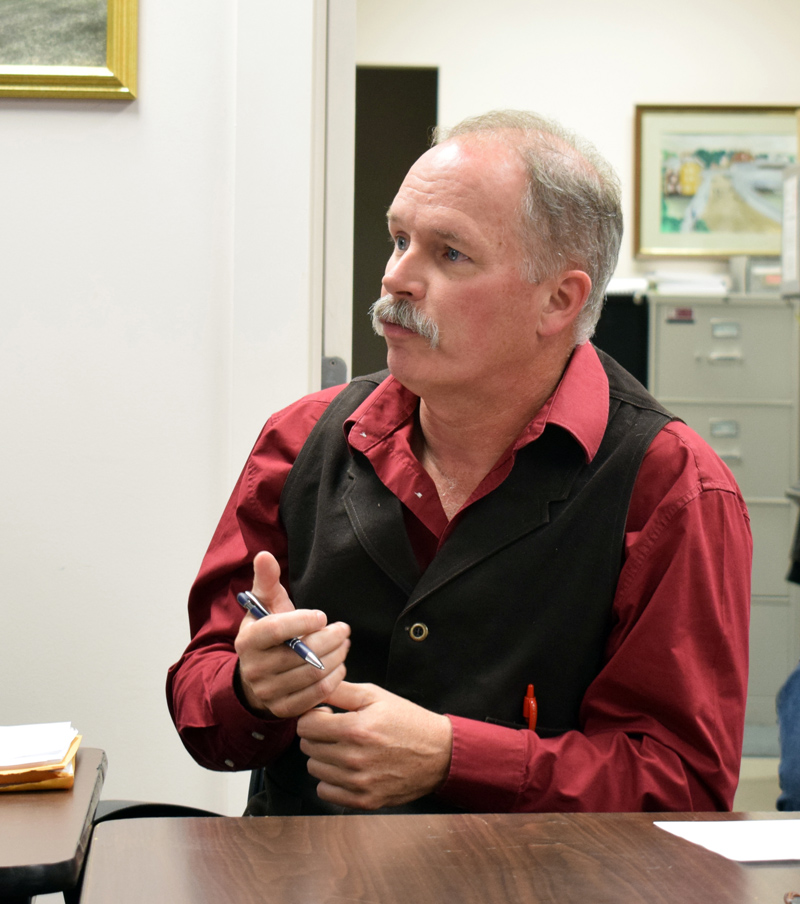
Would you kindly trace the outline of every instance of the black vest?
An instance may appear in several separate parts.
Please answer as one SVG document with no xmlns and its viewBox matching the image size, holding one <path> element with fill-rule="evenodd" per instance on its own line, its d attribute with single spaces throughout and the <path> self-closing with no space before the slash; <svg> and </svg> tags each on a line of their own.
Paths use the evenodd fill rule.
<svg viewBox="0 0 800 904">
<path fill-rule="evenodd" d="M 279 509 L 288 537 L 290 593 L 296 606 L 323 609 L 331 621 L 346 621 L 352 628 L 352 644 L 347 661 L 347 681 L 376 683 L 430 710 L 523 729 L 522 702 L 528 684 L 534 684 L 539 706 L 538 734 L 549 737 L 580 727 L 579 712 L 584 693 L 601 668 L 619 572 L 629 502 L 640 463 L 655 434 L 672 418 L 633 377 L 607 356 L 598 351 L 610 382 L 610 413 L 598 455 L 588 465 L 578 442 L 559 426 L 548 425 L 540 438 L 519 450 L 511 473 L 499 487 L 469 507 L 429 567 L 421 574 L 405 530 L 401 502 L 379 481 L 366 457 L 349 449 L 341 427 L 387 374 L 357 378 L 335 398 L 306 441 L 286 482 Z M 267 771 L 271 803 L 251 801 L 250 812 L 291 813 L 342 812 L 318 800 L 296 744 Z M 407 813 L 449 809 L 431 796 L 402 808 Z"/>
</svg>

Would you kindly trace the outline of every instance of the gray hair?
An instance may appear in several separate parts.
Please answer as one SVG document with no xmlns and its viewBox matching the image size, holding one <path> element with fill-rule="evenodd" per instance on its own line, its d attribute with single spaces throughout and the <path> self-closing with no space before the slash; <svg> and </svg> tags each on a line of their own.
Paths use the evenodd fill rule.
<svg viewBox="0 0 800 904">
<path fill-rule="evenodd" d="M 534 283 L 556 276 L 568 268 L 582 269 L 592 280 L 591 292 L 576 321 L 574 338 L 577 345 L 588 341 L 594 333 L 603 305 L 606 287 L 616 268 L 623 228 L 619 180 L 611 167 L 593 146 L 552 120 L 528 112 L 504 110 L 469 118 L 449 129 L 437 129 L 434 134 L 434 144 L 467 136 L 501 141 L 519 153 L 526 169 L 527 190 L 520 204 L 519 231 L 525 253 L 522 267 L 523 277 Z"/>
</svg>

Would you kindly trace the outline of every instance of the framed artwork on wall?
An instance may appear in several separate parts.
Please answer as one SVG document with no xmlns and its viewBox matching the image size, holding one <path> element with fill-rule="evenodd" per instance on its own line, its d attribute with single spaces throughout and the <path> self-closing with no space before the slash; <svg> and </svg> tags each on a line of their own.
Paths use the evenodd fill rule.
<svg viewBox="0 0 800 904">
<path fill-rule="evenodd" d="M 0 5 L 0 97 L 112 99 L 131 100 L 137 94 L 138 0 L 1 0 Z"/>
<path fill-rule="evenodd" d="M 797 107 L 713 106 L 637 106 L 635 122 L 635 183 L 634 240 L 637 258 L 693 257 L 698 258 L 725 258 L 736 255 L 778 256 L 781 250 L 782 186 L 784 168 L 798 160 Z"/>
</svg>

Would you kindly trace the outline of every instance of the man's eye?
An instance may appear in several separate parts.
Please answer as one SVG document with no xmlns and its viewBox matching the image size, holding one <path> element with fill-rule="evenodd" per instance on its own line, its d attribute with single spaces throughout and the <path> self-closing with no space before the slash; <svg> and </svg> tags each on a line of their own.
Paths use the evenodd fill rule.
<svg viewBox="0 0 800 904">
<path fill-rule="evenodd" d="M 401 251 L 405 251 L 408 246 L 408 240 L 403 236 L 399 236 L 394 237 L 394 243 L 397 250 Z"/>
<path fill-rule="evenodd" d="M 453 248 L 448 247 L 446 251 L 446 256 L 449 260 L 454 262 L 467 259 L 466 255 Z"/>
</svg>

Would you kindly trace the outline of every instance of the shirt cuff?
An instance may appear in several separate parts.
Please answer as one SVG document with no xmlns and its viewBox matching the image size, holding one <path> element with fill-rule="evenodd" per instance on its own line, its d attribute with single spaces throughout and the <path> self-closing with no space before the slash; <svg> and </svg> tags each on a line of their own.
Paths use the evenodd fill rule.
<svg viewBox="0 0 800 904">
<path fill-rule="evenodd" d="M 448 715 L 453 729 L 452 757 L 448 777 L 437 792 L 438 796 L 453 804 L 473 812 L 509 812 L 514 810 L 527 777 L 532 749 L 537 740 L 533 731 L 513 729 L 456 716 Z"/>
<path fill-rule="evenodd" d="M 218 724 L 224 725 L 224 733 L 220 734 L 216 758 L 219 762 L 218 769 L 243 770 L 258 768 L 270 761 L 292 741 L 296 732 L 296 719 L 277 719 L 268 714 L 260 715 L 243 705 L 235 690 L 235 674 L 238 663 L 238 657 L 231 657 L 230 661 L 223 666 L 215 677 L 212 695 L 212 708 Z"/>
</svg>

